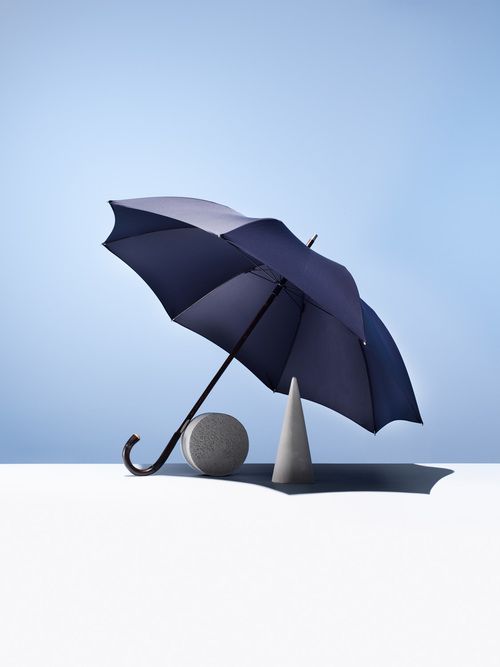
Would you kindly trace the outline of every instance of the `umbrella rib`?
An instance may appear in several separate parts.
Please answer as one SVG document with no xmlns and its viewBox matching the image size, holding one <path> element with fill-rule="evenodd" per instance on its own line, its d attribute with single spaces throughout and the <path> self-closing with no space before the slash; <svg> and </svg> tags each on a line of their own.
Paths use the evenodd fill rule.
<svg viewBox="0 0 500 667">
<path fill-rule="evenodd" d="M 370 401 L 372 414 L 373 434 L 376 434 L 377 431 L 375 417 L 375 412 L 373 400 L 373 393 L 371 380 L 367 361 L 364 348 L 365 347 L 362 341 L 359 341 L 360 348 L 366 371 L 368 383 L 370 397 Z"/>
<path fill-rule="evenodd" d="M 297 325 L 290 345 L 289 350 L 282 368 L 280 375 L 273 391 L 277 391 L 279 386 L 285 370 L 290 358 L 295 342 L 297 338 L 301 323 L 302 323 L 302 318 L 304 310 L 304 302 L 301 308 L 300 316 L 299 314 Z"/>
<path fill-rule="evenodd" d="M 313 301 L 304 294 L 305 301 L 312 306 L 320 310 L 324 313 L 338 321 L 341 326 L 342 326 L 359 340 L 361 340 L 358 335 L 354 332 L 347 326 L 336 316 L 322 307 L 320 305 Z"/>
<path fill-rule="evenodd" d="M 300 289 L 291 287 L 287 285 L 286 289 L 292 294 L 295 294 L 296 296 L 300 296 L 305 293 L 301 290 Z"/>
<path fill-rule="evenodd" d="M 172 321 L 177 323 L 177 318 L 194 306 L 210 295 L 218 289 L 232 280 L 248 273 L 255 275 L 250 268 L 249 270 L 238 273 L 225 280 L 219 284 L 214 287 L 178 313 L 172 318 L 171 317 Z"/>
<path fill-rule="evenodd" d="M 191 225 L 178 220 L 179 224 L 172 227 L 142 232 L 138 232 L 108 241 L 107 240 L 102 243 L 103 247 L 107 247 L 116 242 L 132 239 L 141 236 L 166 232 L 183 229 L 186 230 L 190 230 L 199 229 Z M 211 232 L 205 232 L 208 234 L 214 234 Z M 158 215 L 156 214 L 150 214 L 153 215 Z"/>
<path fill-rule="evenodd" d="M 294 297 L 292 296 L 292 292 L 289 292 L 287 288 L 288 287 L 284 287 L 284 290 L 283 290 L 285 293 L 293 302 L 299 309 L 302 309 L 302 304 L 296 301 Z M 300 297 L 300 294 L 296 293 L 295 294 L 295 295 Z"/>
<path fill-rule="evenodd" d="M 259 271 L 263 273 L 269 277 L 273 282 L 278 282 L 281 278 L 281 276 L 277 275 L 270 267 L 266 267 L 266 266 L 261 264 L 255 268 L 256 269 L 254 269 L 256 276 L 258 271 Z"/>
<path fill-rule="evenodd" d="M 250 273 L 256 277 L 260 278 L 266 281 L 271 283 L 276 284 L 276 281 L 272 279 L 269 277 L 265 277 L 265 276 L 258 273 L 254 270 L 250 270 L 249 273 Z"/>
<path fill-rule="evenodd" d="M 263 265 L 261 265 L 250 271 L 251 274 L 256 276 L 269 282 L 278 283 L 281 278 L 281 276 L 276 277 L 278 278 L 268 277 L 271 275 L 270 270 L 267 272 Z M 301 303 L 295 300 L 292 295 L 297 297 L 302 298 L 304 293 L 301 290 L 290 287 L 288 282 L 283 288 L 283 290 L 292 301 L 300 308 L 302 307 Z M 264 272 L 265 276 L 260 274 Z"/>
<path fill-rule="evenodd" d="M 270 275 L 262 268 L 262 264 L 253 268 L 234 275 L 213 288 L 205 294 L 200 297 L 195 301 L 178 313 L 172 318 L 172 321 L 177 323 L 177 318 L 215 291 L 232 280 L 242 275 L 249 274 L 262 279 L 273 284 L 277 284 L 277 280 L 266 277 L 255 272 L 260 268 L 266 275 Z M 249 259 L 253 260 L 254 259 L 242 251 L 241 252 Z"/>
<path fill-rule="evenodd" d="M 278 272 L 274 271 L 271 267 L 267 267 L 271 276 L 273 277 L 276 282 L 279 282 L 283 277 Z"/>
</svg>

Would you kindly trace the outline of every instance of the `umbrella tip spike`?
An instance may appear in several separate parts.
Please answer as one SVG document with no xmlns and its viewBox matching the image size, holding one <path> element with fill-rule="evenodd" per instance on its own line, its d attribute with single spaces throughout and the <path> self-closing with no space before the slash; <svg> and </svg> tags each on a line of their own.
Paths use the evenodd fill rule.
<svg viewBox="0 0 500 667">
<path fill-rule="evenodd" d="M 314 243 L 318 236 L 317 232 L 316 234 L 315 232 L 312 237 L 308 240 L 307 244 L 306 244 L 309 249 L 313 244 Z"/>
</svg>

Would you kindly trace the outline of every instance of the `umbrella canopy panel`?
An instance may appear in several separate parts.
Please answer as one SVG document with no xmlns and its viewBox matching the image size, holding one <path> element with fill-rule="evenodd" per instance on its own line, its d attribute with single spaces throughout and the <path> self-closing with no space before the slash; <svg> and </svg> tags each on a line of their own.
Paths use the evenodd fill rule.
<svg viewBox="0 0 500 667">
<path fill-rule="evenodd" d="M 136 271 L 153 290 L 165 308 L 170 317 L 173 318 L 203 296 L 233 277 L 249 270 L 255 266 L 255 261 L 230 244 L 213 235 L 194 227 L 187 225 L 180 226 L 176 221 L 165 220 L 157 216 L 128 209 L 124 209 L 120 217 L 129 229 L 135 221 L 137 230 L 137 217 L 149 223 L 141 226 L 135 235 L 125 236 L 106 241 L 106 247 Z M 162 220 L 160 229 L 151 229 L 152 226 L 159 226 L 158 219 Z"/>
</svg>

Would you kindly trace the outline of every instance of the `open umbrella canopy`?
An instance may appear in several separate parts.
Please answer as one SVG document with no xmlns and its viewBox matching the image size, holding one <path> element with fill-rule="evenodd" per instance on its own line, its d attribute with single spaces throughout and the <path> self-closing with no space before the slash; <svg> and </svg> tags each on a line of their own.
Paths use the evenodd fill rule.
<svg viewBox="0 0 500 667">
<path fill-rule="evenodd" d="M 229 352 L 233 351 L 261 306 L 269 299 L 274 300 L 234 356 L 272 390 L 287 394 L 292 377 L 297 377 L 303 397 L 324 405 L 342 414 L 372 432 L 397 419 L 422 422 L 408 374 L 395 342 L 375 312 L 361 300 L 354 280 L 345 267 L 315 252 L 295 237 L 281 221 L 271 218 L 249 218 L 225 206 L 198 199 L 170 197 L 110 201 L 115 215 L 115 225 L 104 245 L 137 272 L 156 294 L 173 321 L 202 335 Z"/>
<path fill-rule="evenodd" d="M 230 352 L 258 310 L 282 278 L 288 279 L 285 286 L 236 357 L 273 391 L 287 393 L 292 377 L 298 377 L 302 396 L 333 409 L 374 433 L 394 419 L 422 422 L 404 362 L 390 334 L 372 309 L 361 300 L 354 280 L 345 267 L 309 249 L 279 220 L 268 218 L 249 218 L 225 206 L 198 199 L 170 197 L 110 201 L 115 214 L 115 225 L 104 245 L 136 271 L 154 291 L 174 321 L 202 335 Z"/>
</svg>

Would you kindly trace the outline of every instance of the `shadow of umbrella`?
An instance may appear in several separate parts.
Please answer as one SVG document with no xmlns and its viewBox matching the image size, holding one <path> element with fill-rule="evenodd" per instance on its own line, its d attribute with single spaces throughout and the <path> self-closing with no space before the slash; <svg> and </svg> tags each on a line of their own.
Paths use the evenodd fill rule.
<svg viewBox="0 0 500 667">
<path fill-rule="evenodd" d="M 171 464 L 166 466 L 157 474 L 165 476 L 182 477 L 194 477 L 252 484 L 279 491 L 288 495 L 341 492 L 388 492 L 429 494 L 439 480 L 453 473 L 452 469 L 412 464 L 318 464 L 314 465 L 315 482 L 311 484 L 276 484 L 271 481 L 274 464 L 244 464 L 235 474 L 225 477 L 209 477 L 201 474 L 192 469 L 186 464 Z"/>
</svg>

